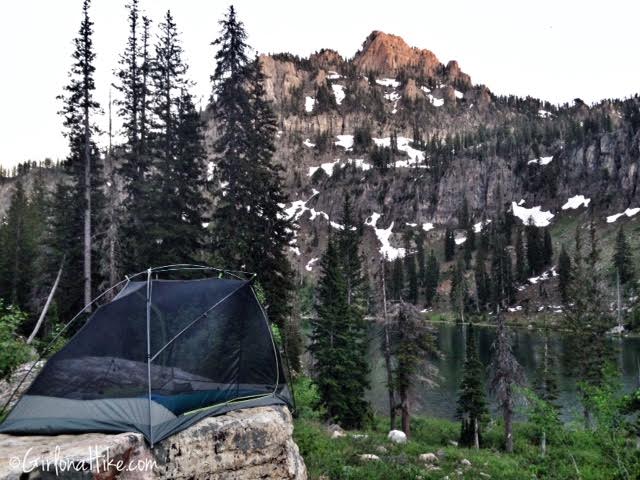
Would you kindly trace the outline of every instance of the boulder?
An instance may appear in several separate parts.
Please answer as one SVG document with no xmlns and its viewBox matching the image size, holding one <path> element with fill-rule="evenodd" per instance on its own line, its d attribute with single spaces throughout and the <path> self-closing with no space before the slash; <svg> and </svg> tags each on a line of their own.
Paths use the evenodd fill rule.
<svg viewBox="0 0 640 480">
<path fill-rule="evenodd" d="M 8 409 L 12 408 L 19 398 L 33 381 L 44 365 L 45 362 L 41 360 L 36 362 L 33 361 L 22 364 L 8 377 L 0 380 L 0 409 L 4 406 L 7 401 L 11 398 Z M 18 389 L 14 395 L 13 393 L 17 387 Z"/>
<path fill-rule="evenodd" d="M 358 457 L 363 461 L 379 461 L 380 459 L 377 455 L 373 454 L 362 454 Z"/>
<path fill-rule="evenodd" d="M 406 443 L 407 439 L 406 435 L 403 431 L 397 430 L 391 430 L 388 434 L 388 438 L 391 442 L 400 444 L 402 443 Z"/>
<path fill-rule="evenodd" d="M 464 467 L 469 467 L 471 466 L 471 462 L 468 459 L 464 458 L 460 460 L 459 464 Z"/>
<path fill-rule="evenodd" d="M 431 464 L 438 463 L 439 460 L 435 453 L 425 453 L 419 455 L 419 461 Z"/>
<path fill-rule="evenodd" d="M 329 435 L 332 439 L 345 437 L 347 435 L 346 433 L 339 425 L 335 424 L 330 424 L 327 428 Z"/>
<path fill-rule="evenodd" d="M 274 478 L 292 480 L 303 480 L 307 478 L 306 466 L 292 437 L 293 426 L 290 413 L 285 407 L 271 406 L 233 411 L 224 415 L 207 418 L 187 429 L 162 441 L 151 450 L 140 433 L 107 434 L 91 433 L 77 435 L 29 436 L 0 435 L 0 480 L 21 480 L 41 478 L 148 480 L 204 478 L 211 479 L 253 479 Z"/>
</svg>

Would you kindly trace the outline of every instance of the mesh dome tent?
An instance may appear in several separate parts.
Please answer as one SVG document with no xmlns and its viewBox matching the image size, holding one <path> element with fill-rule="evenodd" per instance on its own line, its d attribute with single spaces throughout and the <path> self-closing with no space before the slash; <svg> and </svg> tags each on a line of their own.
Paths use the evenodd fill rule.
<svg viewBox="0 0 640 480">
<path fill-rule="evenodd" d="M 273 340 L 266 315 L 256 296 L 250 279 L 220 271 L 218 277 L 186 280 L 159 279 L 164 273 L 186 270 L 214 271 L 210 267 L 188 266 L 153 268 L 122 281 L 124 286 L 111 302 L 97 308 L 84 325 L 63 348 L 52 356 L 0 426 L 0 432 L 26 434 L 52 434 L 76 432 L 118 432 L 137 431 L 143 434 L 151 445 L 209 416 L 219 415 L 235 409 L 276 404 L 292 406 L 292 398 L 286 382 L 279 353 Z"/>
</svg>

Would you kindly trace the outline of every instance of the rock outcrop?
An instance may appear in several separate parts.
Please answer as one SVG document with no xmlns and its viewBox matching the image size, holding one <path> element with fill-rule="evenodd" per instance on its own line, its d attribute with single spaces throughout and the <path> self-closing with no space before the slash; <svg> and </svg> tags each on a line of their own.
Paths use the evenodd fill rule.
<svg viewBox="0 0 640 480">
<path fill-rule="evenodd" d="M 157 479 L 208 479 L 212 480 L 261 479 L 302 480 L 307 478 L 306 467 L 292 436 L 293 427 L 290 412 L 284 407 L 275 406 L 239 410 L 220 416 L 208 418 L 185 430 L 161 442 L 151 450 L 139 433 L 107 434 L 92 433 L 76 435 L 40 436 L 20 436 L 0 435 L 0 480 L 19 480 L 49 478 L 146 480 Z"/>
</svg>

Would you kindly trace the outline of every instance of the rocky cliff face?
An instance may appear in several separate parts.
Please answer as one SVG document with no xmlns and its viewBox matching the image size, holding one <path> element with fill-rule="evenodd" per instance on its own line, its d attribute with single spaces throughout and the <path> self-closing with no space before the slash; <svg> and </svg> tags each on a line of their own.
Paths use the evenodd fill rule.
<svg viewBox="0 0 640 480">
<path fill-rule="evenodd" d="M 285 55 L 262 56 L 269 97 L 273 102 L 279 121 L 277 158 L 285 168 L 286 184 L 291 201 L 287 211 L 301 226 L 290 251 L 292 260 L 302 275 L 315 275 L 314 265 L 323 250 L 328 228 L 338 229 L 342 199 L 348 193 L 365 224 L 364 245 L 370 259 L 386 254 L 392 257 L 413 246 L 404 239 L 421 231 L 433 240 L 439 239 L 445 226 L 457 226 L 457 213 L 466 197 L 475 224 L 517 201 L 527 208 L 537 207 L 552 212 L 556 218 L 576 212 L 561 208 L 572 196 L 583 195 L 604 214 L 640 204 L 637 190 L 640 153 L 638 122 L 631 119 L 639 109 L 636 100 L 606 101 L 590 107 L 577 100 L 574 105 L 554 106 L 534 98 L 496 97 L 486 86 L 474 85 L 455 60 L 442 64 L 433 52 L 408 46 L 400 37 L 376 31 L 370 34 L 354 57 L 346 60 L 334 51 L 323 50 L 304 60 Z M 383 172 L 375 164 L 375 150 L 391 146 L 391 137 L 398 138 L 389 169 Z M 323 88 L 333 93 L 333 101 L 321 106 L 317 101 Z M 357 142 L 364 129 L 371 138 L 365 145 Z"/>
<path fill-rule="evenodd" d="M 307 478 L 306 468 L 297 446 L 292 439 L 293 424 L 289 411 L 283 407 L 263 407 L 235 411 L 225 415 L 209 418 L 165 440 L 150 450 L 140 434 L 128 433 L 113 435 L 92 433 L 80 435 L 32 436 L 27 437 L 0 435 L 0 480 L 57 478 L 64 479 L 96 479 L 105 480 L 118 478 L 124 480 L 178 479 L 243 480 L 262 479 L 303 480 Z"/>
<path fill-rule="evenodd" d="M 497 97 L 484 85 L 475 85 L 454 59 L 443 64 L 432 51 L 409 46 L 400 37 L 377 31 L 371 33 L 353 58 L 344 58 L 333 50 L 321 50 L 304 59 L 286 53 L 260 57 L 266 78 L 266 91 L 277 115 L 278 127 L 276 159 L 284 168 L 285 183 L 290 199 L 286 212 L 300 224 L 290 257 L 300 274 L 315 276 L 317 261 L 323 251 L 328 229 L 340 228 L 340 212 L 344 195 L 350 195 L 358 215 L 367 222 L 363 231 L 365 253 L 378 264 L 380 255 L 393 256 L 413 247 L 404 238 L 423 231 L 428 239 L 439 240 L 445 226 L 457 226 L 457 212 L 466 198 L 475 224 L 517 201 L 527 208 L 539 207 L 554 214 L 556 219 L 577 211 L 561 209 L 572 196 L 583 195 L 598 209 L 600 218 L 640 205 L 638 189 L 640 157 L 640 104 L 637 98 L 604 101 L 589 107 L 577 99 L 572 105 L 555 106 L 534 98 Z M 0 183 L 0 214 L 7 205 L 12 183 Z M 215 124 L 207 112 L 206 136 L 209 146 L 217 134 Z M 383 149 L 391 150 L 386 170 L 378 167 L 376 155 Z"/>
</svg>

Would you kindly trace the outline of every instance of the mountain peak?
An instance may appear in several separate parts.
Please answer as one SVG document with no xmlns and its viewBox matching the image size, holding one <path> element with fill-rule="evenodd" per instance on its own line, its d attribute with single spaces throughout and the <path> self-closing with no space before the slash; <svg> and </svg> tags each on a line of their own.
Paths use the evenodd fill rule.
<svg viewBox="0 0 640 480">
<path fill-rule="evenodd" d="M 361 48 L 355 55 L 353 61 L 357 68 L 363 72 L 372 71 L 385 75 L 396 76 L 402 69 L 416 76 L 433 77 L 446 75 L 449 80 L 461 79 L 465 83 L 471 84 L 469 77 L 461 71 L 455 60 L 450 61 L 445 69 L 443 65 L 432 51 L 409 46 L 402 37 L 375 30 L 366 38 Z"/>
</svg>

